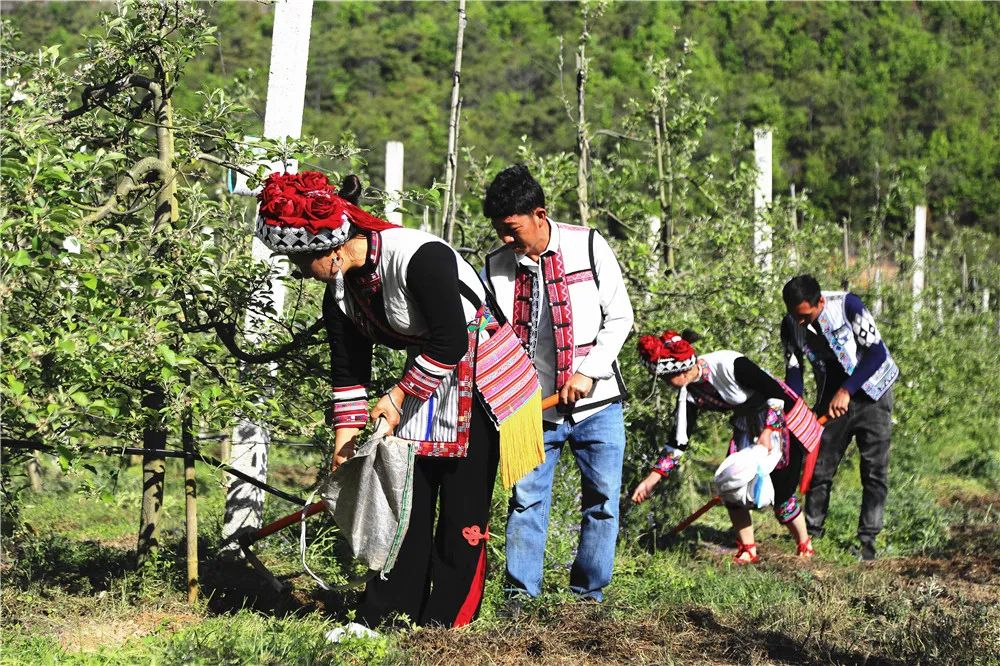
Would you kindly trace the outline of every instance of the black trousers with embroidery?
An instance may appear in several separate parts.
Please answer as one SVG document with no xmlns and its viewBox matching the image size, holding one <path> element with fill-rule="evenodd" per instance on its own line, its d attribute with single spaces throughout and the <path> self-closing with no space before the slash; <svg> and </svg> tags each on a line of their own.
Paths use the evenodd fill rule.
<svg viewBox="0 0 1000 666">
<path fill-rule="evenodd" d="M 462 626 L 475 618 L 481 603 L 486 570 L 486 539 L 492 495 L 499 459 L 499 435 L 477 398 L 473 398 L 468 452 L 465 458 L 419 457 L 415 465 L 412 504 L 409 526 L 395 565 L 384 581 L 377 576 L 368 582 L 358 610 L 358 618 L 372 628 L 397 614 L 405 614 L 419 625 Z"/>
</svg>

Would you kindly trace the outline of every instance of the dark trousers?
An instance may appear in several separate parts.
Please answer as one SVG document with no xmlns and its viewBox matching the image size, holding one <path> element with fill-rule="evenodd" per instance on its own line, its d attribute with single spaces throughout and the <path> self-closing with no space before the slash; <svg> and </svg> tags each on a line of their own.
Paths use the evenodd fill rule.
<svg viewBox="0 0 1000 666">
<path fill-rule="evenodd" d="M 884 508 L 888 490 L 888 465 L 892 422 L 893 394 L 891 388 L 877 402 L 859 392 L 852 399 L 847 413 L 825 425 L 820 451 L 806 502 L 806 522 L 809 535 L 822 536 L 828 509 L 833 477 L 853 436 L 857 441 L 860 457 L 860 473 L 863 489 L 858 535 L 860 540 L 871 542 L 882 529 Z"/>
<path fill-rule="evenodd" d="M 486 539 L 492 494 L 499 457 L 499 438 L 496 429 L 478 402 L 474 398 L 468 452 L 465 458 L 418 458 L 415 465 L 412 504 L 409 525 L 395 565 L 384 581 L 377 576 L 368 582 L 358 610 L 358 618 L 373 628 L 394 614 L 404 614 L 420 625 L 436 624 L 448 627 L 465 625 L 476 616 L 481 602 L 486 570 Z"/>
</svg>

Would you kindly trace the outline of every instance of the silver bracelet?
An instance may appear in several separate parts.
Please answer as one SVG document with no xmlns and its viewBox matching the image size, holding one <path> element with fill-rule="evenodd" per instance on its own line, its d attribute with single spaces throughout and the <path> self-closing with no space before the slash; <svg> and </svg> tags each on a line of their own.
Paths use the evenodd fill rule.
<svg viewBox="0 0 1000 666">
<path fill-rule="evenodd" d="M 393 399 L 391 394 L 391 390 L 384 394 L 388 399 L 390 403 L 394 408 L 401 417 L 402 413 L 401 407 L 397 405 Z"/>
</svg>

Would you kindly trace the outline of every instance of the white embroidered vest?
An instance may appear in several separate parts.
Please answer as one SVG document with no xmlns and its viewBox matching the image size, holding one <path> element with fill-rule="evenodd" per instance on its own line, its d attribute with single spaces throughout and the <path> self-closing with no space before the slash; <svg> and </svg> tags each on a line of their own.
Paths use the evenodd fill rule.
<svg viewBox="0 0 1000 666">
<path fill-rule="evenodd" d="M 562 254 L 572 313 L 573 342 L 575 347 L 573 366 L 575 372 L 596 340 L 603 323 L 603 316 L 593 260 L 593 235 L 595 230 L 584 227 L 552 222 L 559 227 L 559 247 Z M 505 317 L 510 321 L 513 317 L 517 256 L 510 247 L 504 246 L 492 251 L 486 258 L 484 270 L 486 281 Z M 574 420 L 579 421 L 607 406 L 626 397 L 625 385 L 616 362 L 610 378 L 596 379 L 590 396 L 577 402 L 573 411 Z"/>
</svg>

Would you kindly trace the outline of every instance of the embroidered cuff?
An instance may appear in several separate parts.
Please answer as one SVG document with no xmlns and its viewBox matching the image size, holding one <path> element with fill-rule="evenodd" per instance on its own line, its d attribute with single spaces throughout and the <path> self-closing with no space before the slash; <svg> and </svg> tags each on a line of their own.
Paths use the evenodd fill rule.
<svg viewBox="0 0 1000 666">
<path fill-rule="evenodd" d="M 767 412 L 765 424 L 768 429 L 780 432 L 784 430 L 785 426 L 784 406 L 783 401 L 776 399 L 771 399 L 767 401 Z"/>
<path fill-rule="evenodd" d="M 414 362 L 404 375 L 398 384 L 405 394 L 422 401 L 426 401 L 435 391 L 442 380 L 454 371 L 456 365 L 442 364 L 422 354 L 415 357 Z"/>
<path fill-rule="evenodd" d="M 670 453 L 667 453 L 660 457 L 654 466 L 652 471 L 656 472 L 662 476 L 667 477 L 674 468 L 678 466 L 679 462 L 680 452 L 674 451 Z"/>
<path fill-rule="evenodd" d="M 334 430 L 347 427 L 358 428 L 364 427 L 368 420 L 367 392 L 364 387 L 357 385 L 349 387 L 341 387 L 334 390 L 332 406 L 332 418 Z"/>
<path fill-rule="evenodd" d="M 780 524 L 787 524 L 794 520 L 801 512 L 800 506 L 794 493 L 789 499 L 782 503 L 776 503 L 774 506 L 774 513 Z"/>
</svg>

